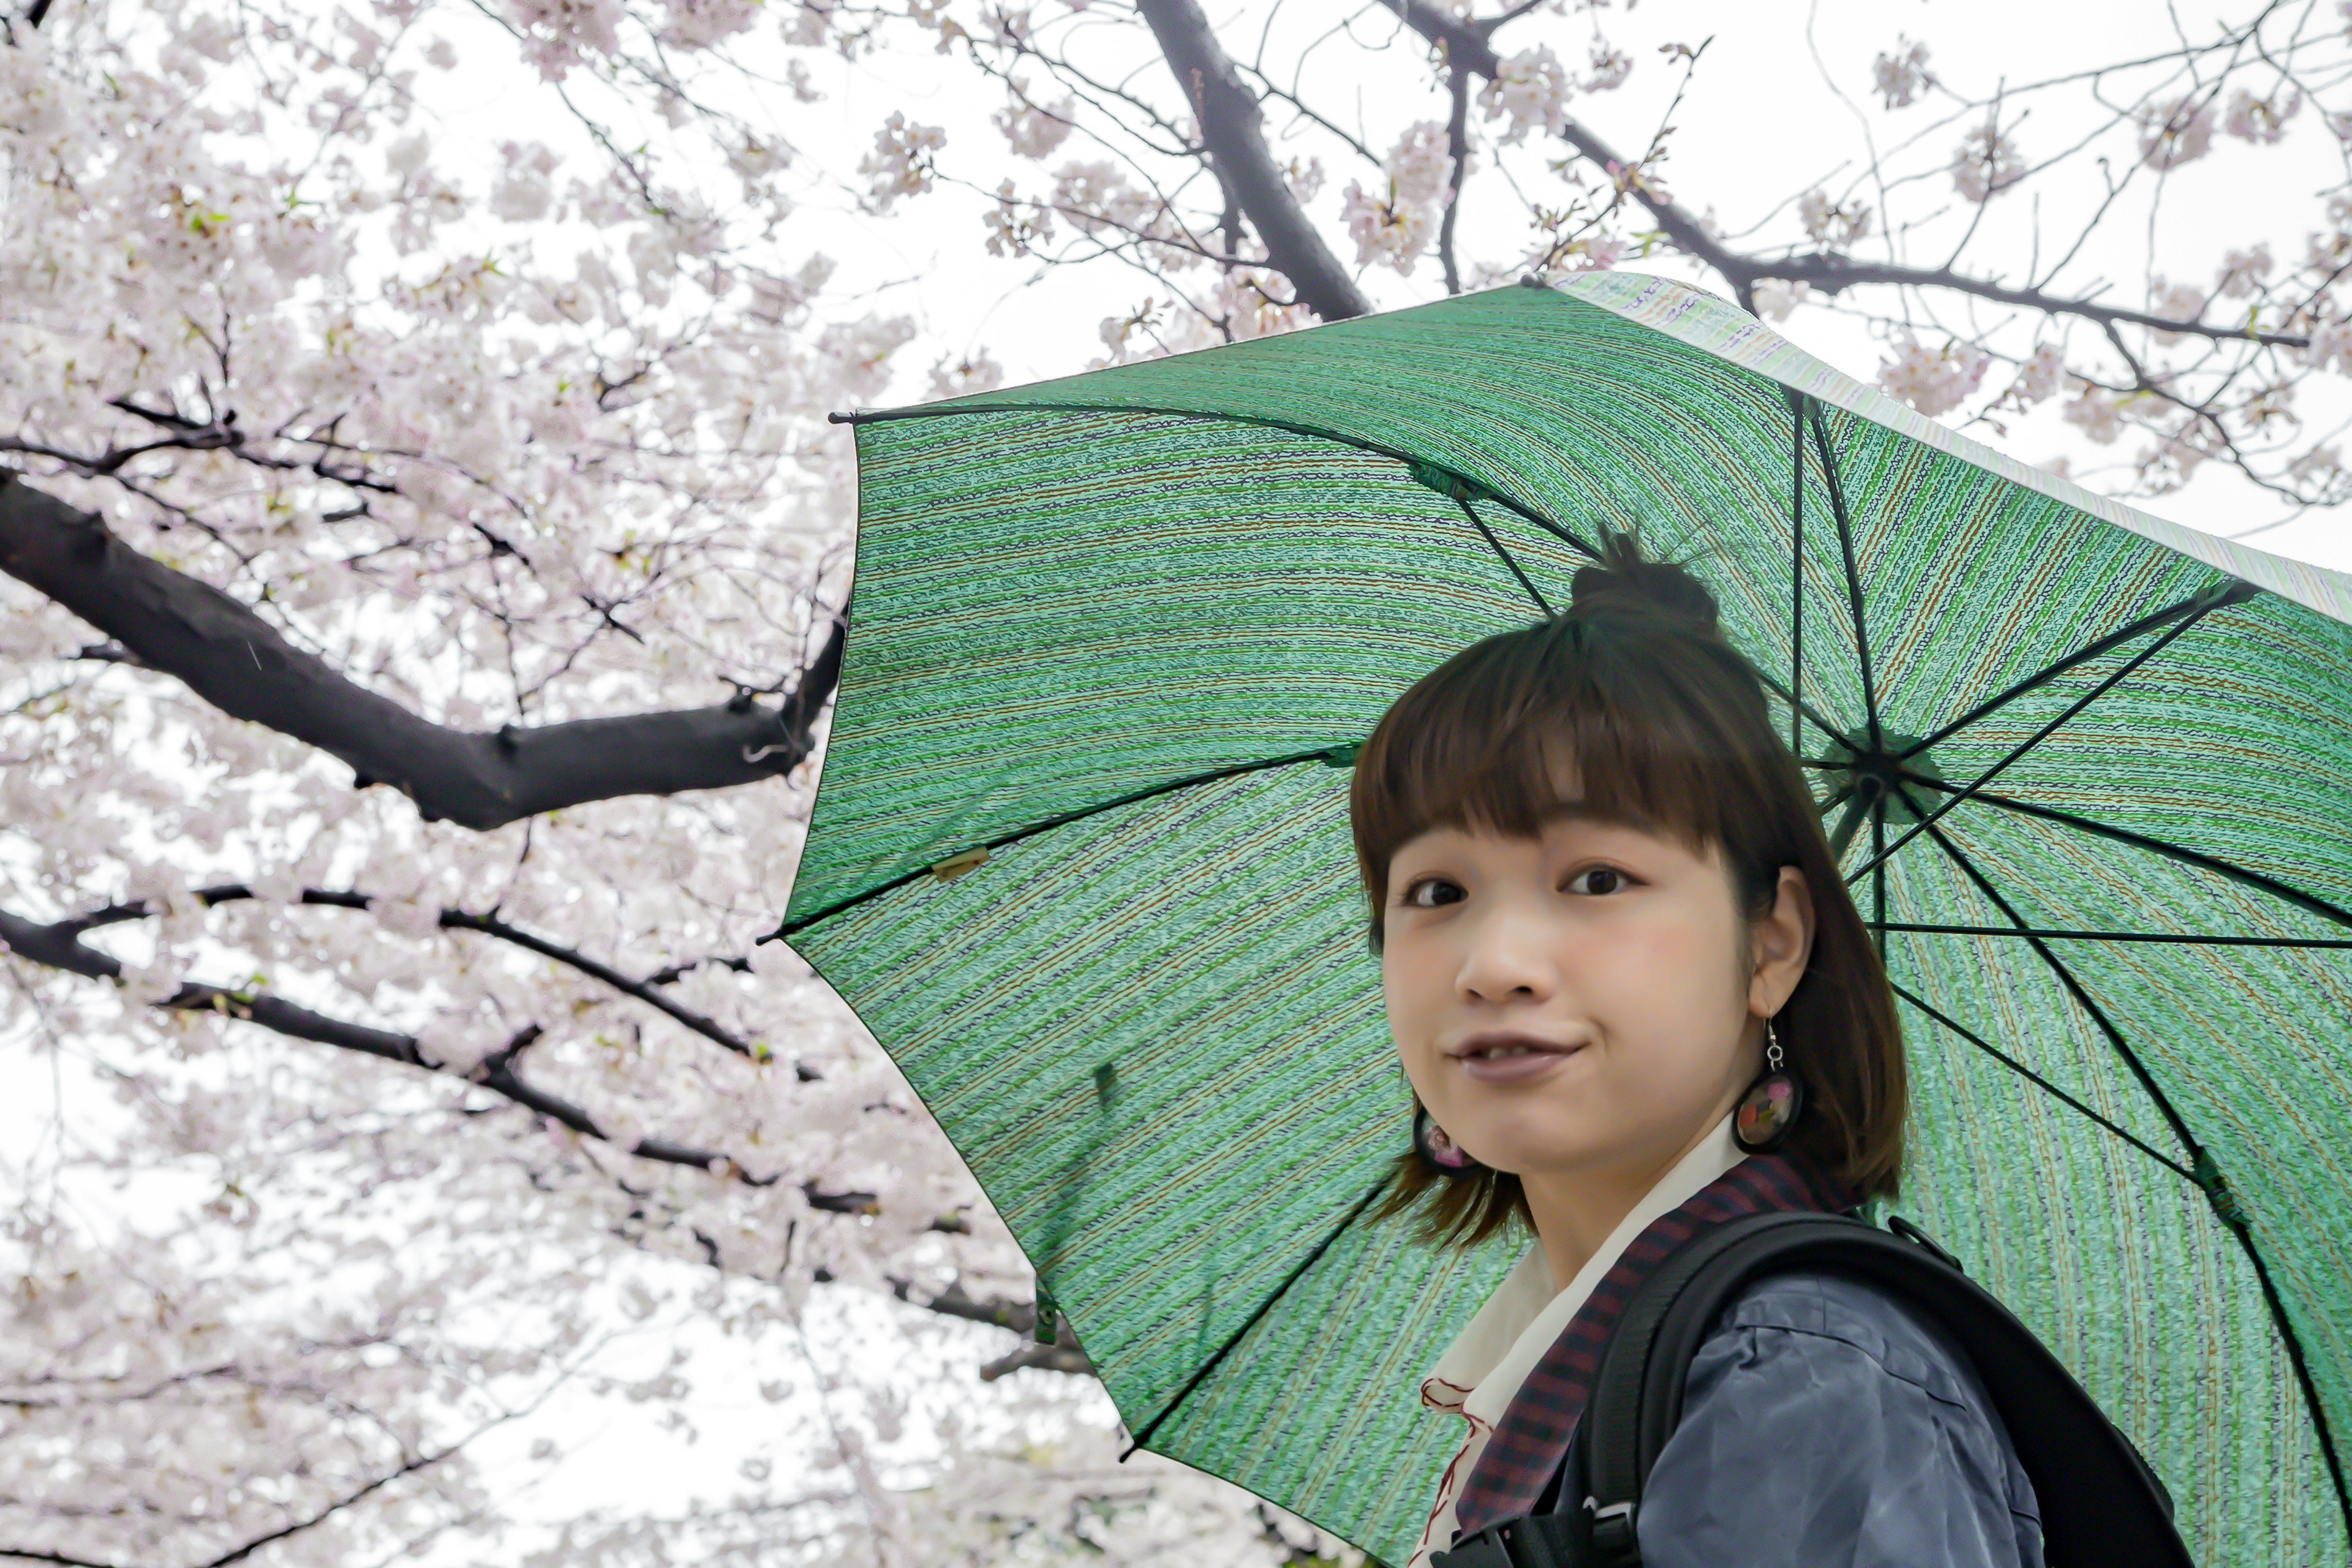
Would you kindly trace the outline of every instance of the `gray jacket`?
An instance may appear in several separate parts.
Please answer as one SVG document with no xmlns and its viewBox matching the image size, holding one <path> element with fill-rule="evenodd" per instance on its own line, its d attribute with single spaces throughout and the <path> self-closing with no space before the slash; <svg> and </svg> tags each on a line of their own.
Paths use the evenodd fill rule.
<svg viewBox="0 0 2352 1568">
<path fill-rule="evenodd" d="M 1965 1353 L 1912 1310 L 1869 1285 L 1825 1274 L 1799 1272 L 1768 1277 L 1732 1300 L 1703 1342 L 1686 1376 L 1685 1413 L 1645 1486 L 1636 1527 L 1644 1568 L 2044 1568 L 2038 1502 L 2006 1432 Z"/>
</svg>

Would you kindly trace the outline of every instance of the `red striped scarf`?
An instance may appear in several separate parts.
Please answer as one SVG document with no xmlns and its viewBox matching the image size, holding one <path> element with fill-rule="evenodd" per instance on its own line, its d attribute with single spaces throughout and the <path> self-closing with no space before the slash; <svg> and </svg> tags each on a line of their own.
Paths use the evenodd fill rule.
<svg viewBox="0 0 2352 1568">
<path fill-rule="evenodd" d="M 1678 1207 L 1654 1219 L 1627 1247 L 1518 1388 L 1473 1469 L 1456 1503 L 1457 1540 L 1495 1521 L 1530 1511 L 1564 1458 L 1610 1336 L 1633 1294 L 1662 1259 L 1700 1231 L 1740 1215 L 1770 1211 L 1840 1212 L 1854 1205 L 1852 1194 L 1799 1154 L 1785 1152 L 1745 1158 Z"/>
</svg>

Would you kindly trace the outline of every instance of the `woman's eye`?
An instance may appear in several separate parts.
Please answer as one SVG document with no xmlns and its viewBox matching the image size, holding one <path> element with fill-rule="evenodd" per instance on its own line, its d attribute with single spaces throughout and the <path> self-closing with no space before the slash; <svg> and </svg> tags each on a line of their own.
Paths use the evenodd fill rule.
<svg viewBox="0 0 2352 1568">
<path fill-rule="evenodd" d="M 1615 868 L 1605 866 L 1594 866 L 1582 870 L 1570 879 L 1568 886 L 1570 889 L 1598 894 L 1604 894 L 1621 889 L 1629 879 Z M 1605 885 L 1580 889 L 1577 886 L 1587 879 L 1606 879 Z"/>
<path fill-rule="evenodd" d="M 1413 881 L 1406 887 L 1399 902 L 1408 907 L 1430 908 L 1457 900 L 1462 892 L 1458 886 L 1442 878 L 1425 877 Z"/>
</svg>

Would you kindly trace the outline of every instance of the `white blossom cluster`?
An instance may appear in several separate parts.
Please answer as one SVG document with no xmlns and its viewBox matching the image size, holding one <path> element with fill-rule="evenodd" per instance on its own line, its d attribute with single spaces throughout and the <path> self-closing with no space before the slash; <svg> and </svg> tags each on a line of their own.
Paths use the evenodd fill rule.
<svg viewBox="0 0 2352 1568">
<path fill-rule="evenodd" d="M 1951 168 L 1954 189 L 1967 201 L 1980 205 L 2020 181 L 2025 174 L 2024 161 L 2011 136 L 1990 122 L 1968 132 L 1954 157 Z"/>
<path fill-rule="evenodd" d="M 874 211 L 887 214 L 900 196 L 919 195 L 929 189 L 933 182 L 935 154 L 945 143 L 943 130 L 910 121 L 902 111 L 894 110 L 875 135 L 873 151 L 859 163 L 859 173 L 870 177 L 869 199 Z"/>
<path fill-rule="evenodd" d="M 725 791 L 599 799 L 482 829 L 423 819 L 415 802 L 268 725 L 235 720 L 16 579 L 0 577 L 0 912 L 37 927 L 92 916 L 76 948 L 121 970 L 96 980 L 19 952 L 0 960 L 0 1058 L 56 1121 L 9 1160 L 0 1546 L 86 1561 L 205 1562 L 269 1536 L 274 1561 L 330 1564 L 501 1535 L 512 1488 L 486 1489 L 472 1453 L 574 1381 L 675 1413 L 693 1384 L 687 1368 L 613 1380 L 598 1348 L 662 1304 L 741 1335 L 792 1333 L 814 1289 L 1027 1302 L 1027 1269 L 952 1150 L 857 1023 L 783 944 L 758 942 L 786 906 L 814 763 Z M 62 7 L 0 47 L 0 430 L 9 468 L 45 494 L 100 519 L 120 548 L 257 615 L 295 658 L 461 736 L 739 702 L 776 710 L 827 637 L 846 590 L 852 468 L 826 412 L 883 398 L 910 325 L 828 303 L 829 263 L 784 248 L 782 140 L 711 110 L 681 110 L 679 134 L 711 138 L 699 165 L 565 122 L 489 147 L 442 140 L 414 110 L 417 79 L 500 37 L 471 10 L 390 0 L 341 9 L 173 0 L 142 10 Z M 833 37 L 824 13 L 709 0 L 648 5 L 531 1 L 498 13 L 548 79 L 627 78 L 672 109 L 695 100 L 679 60 L 761 26 L 803 45 Z M 933 1525 L 982 1541 L 1016 1513 L 1037 1542 L 1070 1541 L 1072 1500 L 1103 1484 L 1047 1450 L 1096 1441 L 1067 1411 L 1058 1425 L 924 1502 Z M 1237 1563 L 1287 1555 L 1233 1489 L 1150 1464 L 1121 1470 L 1112 1562 L 1199 1540 Z M 911 1484 L 841 1437 L 744 1494 L 748 1518 L 811 1520 L 810 1551 L 871 1558 L 872 1517 Z M 867 174 L 877 207 L 926 184 L 940 137 L 902 117 L 887 125 Z M 693 1535 L 688 1521 L 632 1519 L 621 1499 L 592 1561 Z M 933 372 L 940 395 L 992 385 L 1003 371 L 981 350 Z M 108 1220 L 70 1194 L 121 1184 L 163 1193 Z M 332 1026 L 312 1039 L 238 1018 L 263 1001 Z M 223 987 L 214 1005 L 166 1008 L 190 982 Z"/>
<path fill-rule="evenodd" d="M 1846 251 L 1870 234 L 1873 213 L 1869 205 L 1858 200 L 1833 202 L 1818 187 L 1806 193 L 1799 199 L 1799 216 L 1808 237 L 1825 250 Z"/>
<path fill-rule="evenodd" d="M 1877 54 L 1874 63 L 1874 87 L 1881 95 L 1885 107 L 1890 110 L 1910 106 L 1935 79 L 1927 64 L 1930 51 L 1926 44 L 1906 38 L 1900 38 L 1895 50 Z"/>
<path fill-rule="evenodd" d="M 1895 355 L 1879 367 L 1879 384 L 1894 395 L 1931 416 L 1957 407 L 1978 389 L 1989 363 L 1988 356 L 1966 342 L 1950 342 L 1930 348 L 1906 335 L 1894 342 Z"/>
<path fill-rule="evenodd" d="M 1435 121 L 1423 121 L 1407 127 L 1384 160 L 1385 185 L 1374 193 L 1351 181 L 1346 192 L 1341 216 L 1356 246 L 1358 265 L 1382 263 L 1408 276 L 1434 238 L 1445 206 L 1453 198 L 1455 170 L 1446 126 Z"/>
<path fill-rule="evenodd" d="M 1505 145 L 1519 143 L 1536 130 L 1556 134 L 1564 123 L 1572 85 L 1567 69 L 1549 46 L 1536 46 L 1504 58 L 1478 98 L 1486 120 L 1507 119 L 1507 126 L 1499 140 Z M 1612 87 L 1623 80 L 1624 71 L 1596 60 L 1596 75 Z"/>
</svg>

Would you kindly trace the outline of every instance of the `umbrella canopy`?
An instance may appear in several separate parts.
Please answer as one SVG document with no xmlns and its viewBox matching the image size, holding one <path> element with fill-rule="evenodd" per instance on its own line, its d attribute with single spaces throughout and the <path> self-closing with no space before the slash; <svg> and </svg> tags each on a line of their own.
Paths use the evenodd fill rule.
<svg viewBox="0 0 2352 1568">
<path fill-rule="evenodd" d="M 1556 288 L 1514 287 L 1292 334 L 860 418 L 856 613 L 809 842 L 781 931 L 856 1010 L 954 1140 L 1072 1324 L 1139 1441 L 1287 1506 L 1394 1563 L 1407 1555 L 1459 1425 L 1417 1405 L 1416 1381 L 1526 1243 L 1446 1255 L 1361 1215 L 1409 1121 L 1353 862 L 1346 800 L 1353 749 L 1407 685 L 1465 645 L 1559 608 L 1602 527 L 1636 527 L 1654 553 L 1696 556 L 1732 638 L 1771 685 L 1895 984 L 1913 1066 L 1915 1156 L 1901 1205 L 2021 1312 L 2142 1447 L 2178 1498 L 2185 1540 L 2206 1563 L 2346 1563 L 2352 1431 L 2352 582 L 2140 514 L 1975 445 L 1836 373 L 1717 299 L 1659 279 L 1601 273 Z"/>
</svg>

